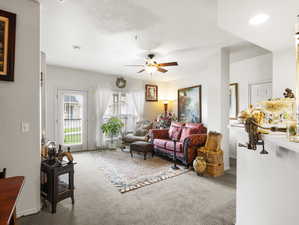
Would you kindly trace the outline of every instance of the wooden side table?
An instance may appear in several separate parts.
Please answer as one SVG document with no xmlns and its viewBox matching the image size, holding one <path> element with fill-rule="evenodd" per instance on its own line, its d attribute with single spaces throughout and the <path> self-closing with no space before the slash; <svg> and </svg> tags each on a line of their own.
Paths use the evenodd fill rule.
<svg viewBox="0 0 299 225">
<path fill-rule="evenodd" d="M 41 163 L 41 194 L 43 198 L 51 203 L 52 209 L 52 213 L 56 213 L 56 209 L 57 203 L 67 198 L 71 198 L 73 205 L 74 203 L 74 163 L 61 162 L 61 164 L 57 162 L 53 164 L 49 164 L 46 160 Z"/>
</svg>

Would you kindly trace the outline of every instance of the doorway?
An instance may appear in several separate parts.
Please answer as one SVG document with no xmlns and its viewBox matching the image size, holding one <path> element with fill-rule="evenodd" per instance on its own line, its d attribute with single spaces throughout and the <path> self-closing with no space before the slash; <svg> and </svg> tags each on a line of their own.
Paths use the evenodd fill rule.
<svg viewBox="0 0 299 225">
<path fill-rule="evenodd" d="M 59 144 L 61 144 L 64 146 L 71 147 L 71 151 L 78 151 L 87 150 L 87 140 L 88 136 L 87 127 L 87 91 L 67 90 L 58 90 L 58 113 L 57 111 L 58 118 L 57 122 L 58 126 L 57 132 L 58 136 L 57 139 Z"/>
</svg>

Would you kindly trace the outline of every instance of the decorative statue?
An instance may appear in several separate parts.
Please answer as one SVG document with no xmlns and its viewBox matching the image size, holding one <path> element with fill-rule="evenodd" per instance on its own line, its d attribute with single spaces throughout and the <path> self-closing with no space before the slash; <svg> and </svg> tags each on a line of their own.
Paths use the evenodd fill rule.
<svg viewBox="0 0 299 225">
<path fill-rule="evenodd" d="M 67 148 L 67 152 L 63 152 L 61 149 L 61 145 L 60 144 L 59 149 L 62 151 L 58 151 L 57 157 L 59 161 L 63 161 L 63 158 L 66 157 L 67 157 L 69 163 L 72 163 L 73 161 L 73 157 L 70 151 L 70 147 Z"/>
<path fill-rule="evenodd" d="M 249 143 L 248 141 L 247 145 L 239 144 L 240 147 L 245 147 L 249 149 L 255 150 L 257 149 L 257 145 L 262 145 L 263 150 L 259 153 L 262 154 L 268 154 L 268 153 L 264 148 L 264 142 L 262 138 L 262 133 L 265 133 L 265 131 L 260 130 L 257 128 L 261 128 L 266 130 L 270 130 L 273 132 L 286 132 L 286 128 L 280 128 L 276 127 L 266 128 L 259 125 L 256 118 L 252 117 L 251 117 L 247 119 L 245 123 L 245 129 L 248 134 L 249 138 Z"/>
<path fill-rule="evenodd" d="M 256 119 L 252 117 L 251 117 L 247 119 L 245 125 L 245 129 L 248 134 L 249 138 L 249 142 L 245 145 L 239 143 L 239 147 L 244 147 L 249 149 L 256 150 L 257 149 L 257 145 L 262 145 L 262 152 L 261 150 L 260 154 L 267 154 L 269 153 L 264 149 L 264 142 L 262 138 L 261 133 L 258 129 L 258 127 L 264 128 L 258 124 Z"/>
<path fill-rule="evenodd" d="M 249 136 L 249 141 L 246 148 L 255 150 L 257 149 L 256 145 L 258 144 L 259 140 L 262 140 L 261 135 L 258 131 L 258 126 L 259 126 L 256 119 L 252 117 L 251 117 L 247 119 L 245 123 L 245 129 Z"/>
<path fill-rule="evenodd" d="M 295 96 L 291 89 L 287 88 L 286 88 L 284 93 L 283 94 L 285 98 L 295 98 Z"/>
<path fill-rule="evenodd" d="M 72 163 L 73 161 L 73 157 L 70 151 L 70 147 L 67 148 L 67 152 L 64 152 L 61 145 L 60 144 L 57 152 L 56 149 L 56 143 L 54 142 L 48 141 L 47 144 L 44 145 L 42 149 L 41 156 L 42 154 L 43 159 L 47 160 L 50 164 L 55 164 L 56 162 L 60 163 L 62 162 L 64 157 L 67 157 L 69 163 Z"/>
</svg>

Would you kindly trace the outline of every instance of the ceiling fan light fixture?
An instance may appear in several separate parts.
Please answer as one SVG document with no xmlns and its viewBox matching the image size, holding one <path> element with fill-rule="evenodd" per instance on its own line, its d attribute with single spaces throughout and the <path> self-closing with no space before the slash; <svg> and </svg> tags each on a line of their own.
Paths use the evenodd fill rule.
<svg viewBox="0 0 299 225">
<path fill-rule="evenodd" d="M 145 69 L 147 73 L 151 74 L 157 71 L 157 67 L 153 66 L 146 66 Z"/>
</svg>

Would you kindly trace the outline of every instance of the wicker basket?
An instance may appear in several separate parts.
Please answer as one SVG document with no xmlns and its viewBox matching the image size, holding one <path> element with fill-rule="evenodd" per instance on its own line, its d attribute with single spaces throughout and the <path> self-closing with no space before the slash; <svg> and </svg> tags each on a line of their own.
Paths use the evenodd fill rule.
<svg viewBox="0 0 299 225">
<path fill-rule="evenodd" d="M 206 154 L 206 159 L 207 163 L 217 164 L 219 163 L 223 163 L 223 152 L 224 151 L 220 150 L 215 152 L 211 151 L 208 151 Z"/>
<path fill-rule="evenodd" d="M 224 171 L 223 156 L 223 151 L 220 149 L 216 151 L 210 151 L 205 147 L 201 147 L 203 148 L 198 149 L 198 156 L 204 157 L 207 163 L 207 168 L 205 174 L 206 175 L 214 177 L 217 177 L 223 175 Z"/>
<path fill-rule="evenodd" d="M 218 177 L 223 175 L 224 173 L 224 164 L 222 163 L 213 164 L 211 163 L 207 163 L 207 168 L 205 172 L 205 176 L 206 175 L 214 177 Z"/>
<path fill-rule="evenodd" d="M 198 156 L 204 157 L 206 159 L 207 163 L 212 163 L 214 164 L 219 163 L 223 163 L 223 151 L 220 149 L 216 151 L 210 151 L 204 147 L 203 147 L 199 149 L 198 150 Z"/>
</svg>

